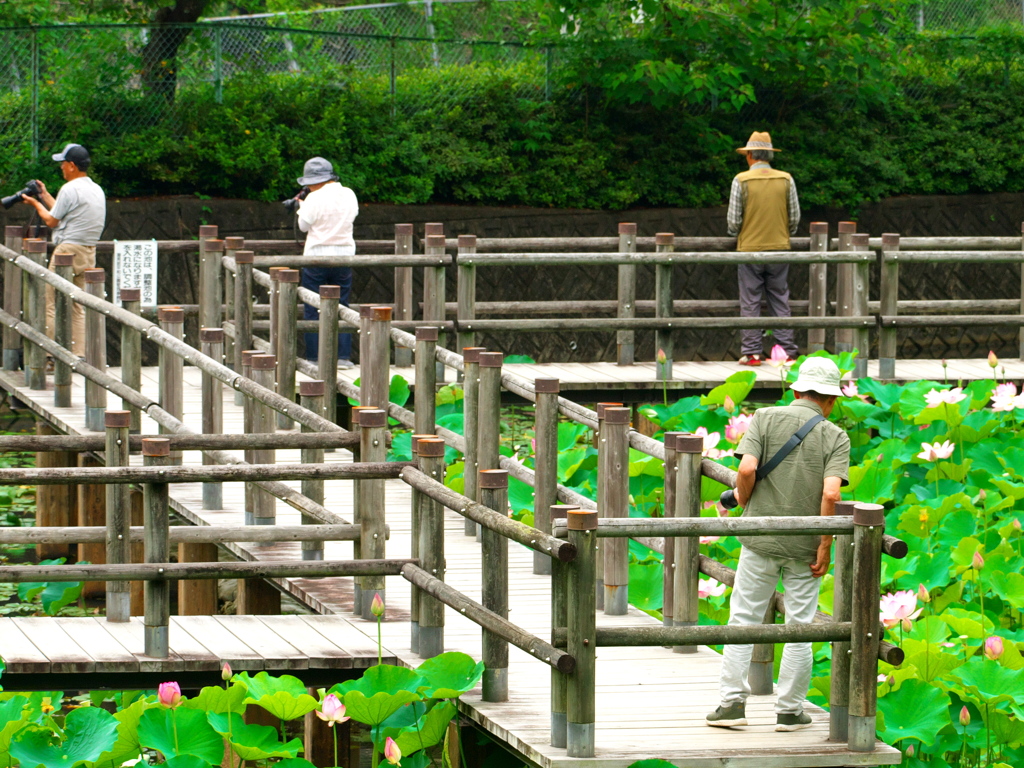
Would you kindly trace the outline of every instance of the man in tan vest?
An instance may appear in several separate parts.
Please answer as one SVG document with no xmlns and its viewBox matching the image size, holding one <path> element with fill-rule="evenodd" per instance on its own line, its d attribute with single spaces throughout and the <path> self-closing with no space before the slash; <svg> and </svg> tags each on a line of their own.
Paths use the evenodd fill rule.
<svg viewBox="0 0 1024 768">
<path fill-rule="evenodd" d="M 737 251 L 755 252 L 768 251 L 785 251 L 790 249 L 790 236 L 796 233 L 800 220 L 800 208 L 795 184 L 790 174 L 772 168 L 770 163 L 778 149 L 773 147 L 769 132 L 753 132 L 745 147 L 736 150 L 746 157 L 749 169 L 735 177 L 732 184 L 727 218 L 728 234 L 737 237 Z M 746 264 L 738 266 L 739 292 L 742 317 L 760 317 L 762 294 L 766 296 L 769 313 L 776 317 L 789 317 L 788 264 Z M 745 329 L 741 331 L 741 365 L 759 366 L 764 358 L 761 330 Z M 775 342 L 783 348 L 789 358 L 794 359 L 799 354 L 792 329 L 773 330 Z"/>
</svg>

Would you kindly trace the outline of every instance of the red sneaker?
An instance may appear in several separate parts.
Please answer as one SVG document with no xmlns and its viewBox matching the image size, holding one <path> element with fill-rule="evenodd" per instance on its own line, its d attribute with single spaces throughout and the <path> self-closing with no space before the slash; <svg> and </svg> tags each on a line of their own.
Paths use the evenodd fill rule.
<svg viewBox="0 0 1024 768">
<path fill-rule="evenodd" d="M 739 358 L 738 362 L 740 365 L 753 367 L 760 366 L 762 363 L 761 355 L 745 355 Z"/>
</svg>

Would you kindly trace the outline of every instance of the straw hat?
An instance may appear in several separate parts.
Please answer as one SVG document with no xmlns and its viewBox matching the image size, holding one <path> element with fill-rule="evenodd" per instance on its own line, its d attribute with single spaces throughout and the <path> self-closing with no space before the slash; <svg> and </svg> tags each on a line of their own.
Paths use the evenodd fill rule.
<svg viewBox="0 0 1024 768">
<path fill-rule="evenodd" d="M 735 150 L 740 154 L 755 150 L 767 150 L 777 152 L 781 152 L 781 150 L 773 147 L 769 132 L 759 132 L 755 131 L 751 135 L 747 142 L 746 146 Z"/>
</svg>

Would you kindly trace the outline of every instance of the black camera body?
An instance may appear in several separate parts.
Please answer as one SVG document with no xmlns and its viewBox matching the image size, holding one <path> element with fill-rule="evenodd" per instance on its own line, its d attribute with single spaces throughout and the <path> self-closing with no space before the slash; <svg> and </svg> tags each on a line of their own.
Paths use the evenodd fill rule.
<svg viewBox="0 0 1024 768">
<path fill-rule="evenodd" d="M 305 200 L 308 195 L 311 191 L 309 187 L 303 187 L 298 194 L 291 198 L 282 201 L 282 203 L 288 211 L 294 213 L 299 208 L 300 201 Z"/>
<path fill-rule="evenodd" d="M 735 489 L 729 489 L 720 494 L 719 504 L 726 510 L 732 510 L 739 506 L 739 504 L 735 493 Z"/>
<path fill-rule="evenodd" d="M 27 183 L 23 189 L 10 196 L 0 198 L 0 202 L 6 210 L 21 202 L 24 197 L 30 197 L 39 200 L 42 191 L 37 180 L 32 180 Z"/>
</svg>

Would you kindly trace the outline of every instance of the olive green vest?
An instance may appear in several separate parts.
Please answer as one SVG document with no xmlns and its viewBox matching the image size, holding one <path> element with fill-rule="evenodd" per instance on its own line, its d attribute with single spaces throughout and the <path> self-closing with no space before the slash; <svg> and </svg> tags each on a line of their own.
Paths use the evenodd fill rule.
<svg viewBox="0 0 1024 768">
<path fill-rule="evenodd" d="M 761 167 L 738 174 L 736 178 L 741 184 L 744 202 L 742 226 L 738 236 L 737 250 L 749 252 L 783 250 L 790 250 L 788 198 L 791 181 L 791 174 L 768 167 Z"/>
</svg>

